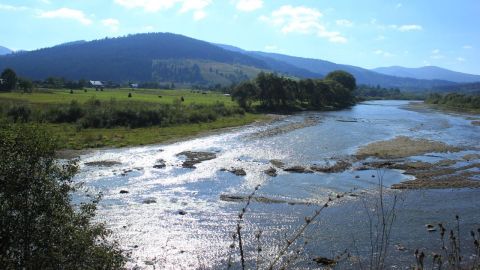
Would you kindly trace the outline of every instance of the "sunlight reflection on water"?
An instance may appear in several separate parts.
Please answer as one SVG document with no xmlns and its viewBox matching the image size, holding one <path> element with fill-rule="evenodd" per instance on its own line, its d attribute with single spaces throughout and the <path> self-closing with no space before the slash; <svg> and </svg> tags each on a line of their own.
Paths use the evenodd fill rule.
<svg viewBox="0 0 480 270">
<path fill-rule="evenodd" d="M 474 127 L 461 117 L 432 112 L 417 112 L 401 109 L 405 102 L 384 101 L 361 104 L 348 110 L 333 112 L 298 114 L 264 126 L 252 125 L 224 133 L 171 144 L 95 151 L 81 157 L 81 171 L 76 179 L 86 182 L 87 186 L 97 192 L 102 192 L 104 196 L 100 204 L 98 219 L 106 222 L 123 248 L 132 252 L 132 261 L 129 266 L 149 267 L 153 264 L 160 268 L 224 268 L 239 210 L 243 207 L 243 203 L 219 201 L 220 194 L 248 195 L 258 183 L 262 185 L 257 195 L 287 201 L 322 202 L 332 193 L 344 192 L 356 189 L 365 190 L 376 186 L 375 171 L 348 171 L 334 174 L 297 174 L 278 171 L 279 175 L 273 179 L 263 172 L 272 166 L 269 160 L 278 159 L 292 165 L 324 164 L 333 158 L 340 158 L 353 154 L 358 147 L 372 141 L 388 139 L 398 135 L 403 135 L 442 140 L 453 145 L 476 146 L 475 142 L 480 142 L 479 127 Z M 254 247 L 253 231 L 263 228 L 265 240 L 269 239 L 265 254 L 275 252 L 284 233 L 290 231 L 301 223 L 305 215 L 312 212 L 316 206 L 254 203 L 246 216 L 245 233 L 246 245 Z M 323 232 L 313 232 L 320 244 L 312 244 L 314 252 L 332 253 L 352 244 L 344 231 L 361 233 L 362 227 L 352 228 L 352 219 L 361 224 L 356 199 L 352 197 L 335 207 L 331 207 L 325 214 L 328 218 L 322 220 Z M 176 155 L 183 151 L 206 151 L 216 153 L 217 158 L 197 164 L 195 169 L 181 168 L 183 158 Z M 269 136 L 257 137 L 252 135 L 293 123 L 300 122 L 311 116 L 321 119 L 318 124 Z M 413 212 L 409 215 L 403 213 L 406 222 L 417 225 L 429 216 L 440 213 L 440 218 L 447 218 L 448 214 L 441 211 L 443 204 L 438 203 L 427 213 L 423 211 Z M 471 217 L 465 222 L 469 224 L 479 220 L 480 213 L 472 214 L 466 204 L 479 191 L 470 191 L 464 201 L 456 200 L 454 204 Z M 395 170 L 385 170 L 385 185 L 397 183 L 408 178 Z M 425 205 L 445 191 L 424 191 L 424 200 L 414 199 L 416 205 Z M 111 167 L 85 166 L 86 162 L 104 160 L 117 161 L 122 163 Z M 245 178 L 221 169 L 242 168 L 247 172 Z M 405 231 L 399 230 L 400 240 L 408 234 L 419 235 L 419 230 Z M 161 159 L 165 161 L 166 168 L 157 169 L 152 167 Z M 412 205 L 406 200 L 407 209 Z M 120 190 L 129 191 L 121 195 Z"/>
</svg>

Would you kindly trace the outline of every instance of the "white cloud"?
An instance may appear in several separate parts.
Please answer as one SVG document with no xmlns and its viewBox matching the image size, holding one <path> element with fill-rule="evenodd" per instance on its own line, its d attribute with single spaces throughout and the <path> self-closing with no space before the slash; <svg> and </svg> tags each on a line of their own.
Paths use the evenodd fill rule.
<svg viewBox="0 0 480 270">
<path fill-rule="evenodd" d="M 334 43 L 346 43 L 347 39 L 338 32 L 332 31 L 328 31 L 324 25 L 320 21 L 322 14 L 319 10 L 302 6 L 294 7 L 290 5 L 285 5 L 276 10 L 273 11 L 270 16 L 261 16 L 260 20 L 268 23 L 280 29 L 281 32 L 285 34 L 293 33 L 306 34 L 314 34 L 320 37 L 325 38 Z"/>
<path fill-rule="evenodd" d="M 380 41 L 384 40 L 387 38 L 383 35 L 380 35 L 376 37 L 375 40 Z"/>
<path fill-rule="evenodd" d="M 211 0 L 183 0 L 182 2 L 181 0 L 182 6 L 179 12 L 183 13 L 191 11 L 195 12 L 198 11 L 204 11 L 202 10 L 211 4 Z"/>
<path fill-rule="evenodd" d="M 198 21 L 204 19 L 207 15 L 205 11 L 203 10 L 196 10 L 198 11 L 194 11 L 193 17 L 195 21 Z"/>
<path fill-rule="evenodd" d="M 413 25 L 404 25 L 398 26 L 398 28 L 397 29 L 402 32 L 414 31 L 418 31 L 423 30 L 423 27 L 419 25 L 415 25 L 411 24 Z"/>
<path fill-rule="evenodd" d="M 457 57 L 456 60 L 460 62 L 464 62 L 467 60 L 465 58 L 461 57 Z"/>
<path fill-rule="evenodd" d="M 117 19 L 109 18 L 101 21 L 104 26 L 109 27 L 112 32 L 117 32 L 119 29 L 120 22 Z"/>
<path fill-rule="evenodd" d="M 0 10 L 9 11 L 20 11 L 27 10 L 28 8 L 24 6 L 17 6 L 2 4 L 0 4 Z"/>
<path fill-rule="evenodd" d="M 465 45 L 461 48 L 466 49 L 471 49 L 474 47 L 470 45 Z"/>
<path fill-rule="evenodd" d="M 171 8 L 179 2 L 182 2 L 179 0 L 126 0 L 115 0 L 114 2 L 126 8 L 132 9 L 133 8 L 142 8 L 147 12 L 156 12 L 162 10 L 170 9 Z"/>
<path fill-rule="evenodd" d="M 84 25 L 88 25 L 92 24 L 92 21 L 88 18 L 85 15 L 82 10 L 78 10 L 66 8 L 61 8 L 59 9 L 50 11 L 42 12 L 40 13 L 39 17 L 42 18 L 53 19 L 57 18 L 66 19 L 70 19 L 75 20 L 79 22 Z"/>
<path fill-rule="evenodd" d="M 378 49 L 379 50 L 375 50 L 373 53 L 377 55 L 380 55 L 384 57 L 391 57 L 395 56 L 394 54 Z"/>
<path fill-rule="evenodd" d="M 192 12 L 194 20 L 200 20 L 206 17 L 207 13 L 203 10 L 207 7 L 212 3 L 212 0 L 114 0 L 115 3 L 129 9 L 137 8 L 141 8 L 146 12 L 152 12 L 152 13 L 171 9 L 179 5 L 181 6 L 178 12 L 183 13 Z"/>
<path fill-rule="evenodd" d="M 395 7 L 397 9 L 401 8 L 403 5 L 402 3 L 398 3 Z"/>
<path fill-rule="evenodd" d="M 153 32 L 155 29 L 155 27 L 150 25 L 148 25 L 144 27 L 143 26 L 143 30 L 149 32 Z"/>
<path fill-rule="evenodd" d="M 443 59 L 445 56 L 440 53 L 442 52 L 438 49 L 435 49 L 431 51 L 431 55 L 430 58 L 433 59 L 437 60 L 439 59 Z"/>
<path fill-rule="evenodd" d="M 336 20 L 336 23 L 338 26 L 351 27 L 353 26 L 353 22 L 350 21 L 346 19 L 339 19 L 341 20 Z"/>
<path fill-rule="evenodd" d="M 259 9 L 262 8 L 264 3 L 263 0 L 239 0 L 235 1 L 236 5 L 235 4 L 236 9 L 241 11 L 248 12 L 254 11 Z"/>
</svg>

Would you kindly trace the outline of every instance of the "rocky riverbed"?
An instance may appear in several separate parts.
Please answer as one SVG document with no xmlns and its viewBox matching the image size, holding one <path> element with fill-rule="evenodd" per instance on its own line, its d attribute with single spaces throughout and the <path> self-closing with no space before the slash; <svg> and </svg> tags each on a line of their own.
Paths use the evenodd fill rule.
<svg viewBox="0 0 480 270">
<path fill-rule="evenodd" d="M 133 255 L 128 267 L 151 269 L 203 268 L 224 269 L 231 250 L 232 233 L 236 230 L 238 215 L 246 203 L 250 201 L 243 228 L 246 251 L 252 266 L 257 241 L 256 232 L 262 231 L 263 254 L 267 258 L 276 252 L 284 244 L 282 240 L 305 222 L 305 217 L 309 216 L 331 198 L 342 195 L 323 212 L 313 228 L 306 233 L 309 242 L 301 256 L 303 263 L 297 266 L 301 268 L 319 267 L 314 259 L 334 257 L 354 245 L 352 235 L 358 248 L 359 258 L 367 254 L 368 241 L 368 222 L 365 218 L 364 203 L 375 199 L 379 181 L 385 188 L 388 201 L 395 195 L 402 198 L 397 215 L 401 222 L 393 228 L 392 243 L 403 248 L 395 249 L 389 264 L 399 266 L 411 261 L 411 251 L 421 247 L 434 247 L 435 241 L 426 233 L 425 224 L 447 223 L 454 221 L 455 214 L 460 214 L 462 227 L 467 231 L 479 224 L 480 217 L 479 186 L 479 156 L 480 127 L 473 125 L 471 115 L 452 115 L 430 110 L 410 110 L 406 102 L 396 101 L 367 102 L 344 111 L 315 113 L 309 112 L 282 118 L 262 126 L 254 125 L 172 144 L 146 146 L 133 148 L 96 150 L 80 156 L 81 171 L 76 180 L 84 182 L 90 191 L 103 193 L 98 219 L 106 223 L 113 232 L 113 237 Z"/>
</svg>

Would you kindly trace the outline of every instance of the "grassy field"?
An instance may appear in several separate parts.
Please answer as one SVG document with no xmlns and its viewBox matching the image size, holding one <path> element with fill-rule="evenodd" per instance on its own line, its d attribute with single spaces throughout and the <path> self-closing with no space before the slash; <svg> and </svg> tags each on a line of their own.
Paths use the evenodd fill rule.
<svg viewBox="0 0 480 270">
<path fill-rule="evenodd" d="M 224 117 L 212 122 L 196 124 L 187 124 L 169 127 L 154 127 L 130 129 L 126 128 L 98 129 L 85 129 L 77 130 L 75 125 L 69 124 L 46 124 L 52 132 L 58 136 L 60 145 L 62 149 L 73 149 L 78 150 L 82 149 L 108 147 L 120 147 L 144 145 L 174 141 L 202 134 L 224 128 L 239 126 L 266 119 L 264 115 L 246 114 L 245 116 L 231 117 Z"/>
<path fill-rule="evenodd" d="M 121 147 L 151 144 L 177 140 L 224 128 L 244 125 L 267 118 L 262 114 L 247 114 L 219 117 L 211 122 L 180 124 L 166 127 L 154 126 L 139 128 L 118 127 L 110 128 L 79 128 L 79 124 L 71 123 L 39 123 L 45 126 L 58 137 L 61 148 L 66 149 L 81 149 L 105 147 Z M 113 99 L 120 103 L 137 103 L 143 106 L 162 104 L 171 104 L 183 97 L 185 105 L 194 104 L 210 105 L 220 102 L 229 107 L 237 106 L 229 96 L 213 92 L 203 93 L 198 91 L 184 90 L 158 90 L 106 89 L 100 92 L 89 88 L 86 93 L 82 90 L 75 90 L 71 95 L 70 90 L 63 89 L 59 90 L 38 90 L 30 94 L 25 94 L 17 92 L 0 93 L 0 106 L 4 106 L 19 103 L 28 104 L 33 107 L 40 108 L 58 105 L 65 105 L 74 100 L 82 104 L 93 98 L 102 101 L 109 101 Z M 132 97 L 128 98 L 128 93 L 132 93 Z"/>
<path fill-rule="evenodd" d="M 106 89 L 103 91 L 95 91 L 95 89 L 87 89 L 87 93 L 82 90 L 74 90 L 72 95 L 68 89 L 51 90 L 46 89 L 42 90 L 37 90 L 32 93 L 10 92 L 0 93 L 0 101 L 27 102 L 34 104 L 67 104 L 74 100 L 83 103 L 93 98 L 103 101 L 107 101 L 114 99 L 120 102 L 124 101 L 137 102 L 144 102 L 166 104 L 171 104 L 175 100 L 180 99 L 183 95 L 185 104 L 197 103 L 195 104 L 212 104 L 218 101 L 224 103 L 228 106 L 232 106 L 235 104 L 230 97 L 220 93 L 210 92 L 204 94 L 200 91 L 184 90 L 169 90 L 117 89 Z M 132 93 L 132 98 L 128 97 L 128 93 Z"/>
</svg>

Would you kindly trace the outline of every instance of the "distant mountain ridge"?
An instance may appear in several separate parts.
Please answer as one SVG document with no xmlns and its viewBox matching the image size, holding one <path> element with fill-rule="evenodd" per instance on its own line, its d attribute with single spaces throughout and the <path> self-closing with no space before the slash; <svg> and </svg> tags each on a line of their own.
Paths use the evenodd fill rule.
<svg viewBox="0 0 480 270">
<path fill-rule="evenodd" d="M 446 80 L 459 83 L 465 83 L 480 82 L 480 75 L 478 75 L 463 73 L 450 70 L 434 66 L 427 66 L 416 68 L 409 68 L 398 66 L 392 66 L 390 67 L 381 67 L 373 69 L 373 71 L 387 75 L 401 77 L 405 77 L 428 80 L 432 80 L 439 79 Z"/>
<path fill-rule="evenodd" d="M 274 72 L 287 76 L 301 78 L 322 78 L 331 71 L 344 70 L 353 74 L 357 78 L 357 83 L 413 91 L 431 90 L 440 87 L 456 86 L 456 82 L 445 79 L 422 79 L 388 75 L 356 66 L 339 64 L 323 60 L 297 57 L 274 53 L 248 51 L 229 45 L 215 44 L 171 33 L 149 33 L 102 39 L 91 41 L 75 41 L 65 43 L 49 48 L 0 56 L 0 70 L 10 66 L 21 76 L 37 80 L 53 76 L 74 80 L 81 79 L 111 81 L 119 83 L 126 82 L 180 82 L 184 84 L 199 84 L 207 86 L 228 85 L 253 78 L 260 71 Z"/>
<path fill-rule="evenodd" d="M 11 67 L 21 75 L 33 79 L 44 79 L 50 76 L 63 77 L 67 79 L 76 80 L 83 78 L 88 79 L 120 82 L 137 81 L 143 82 L 152 81 L 159 76 L 153 76 L 155 72 L 153 63 L 157 60 L 197 60 L 210 61 L 214 63 L 237 65 L 275 72 L 302 78 L 309 77 L 321 77 L 323 76 L 285 63 L 273 66 L 256 57 L 252 57 L 241 53 L 223 49 L 210 43 L 180 35 L 168 33 L 148 33 L 115 38 L 108 38 L 86 42 L 87 41 L 77 41 L 65 43 L 56 46 L 18 54 L 8 55 L 0 57 L 0 69 Z M 247 68 L 239 68 L 249 74 L 254 74 Z M 219 83 L 216 81 L 206 82 L 206 84 L 213 85 Z M 171 74 L 179 74 L 174 69 Z M 231 72 L 232 68 L 228 68 L 227 72 Z M 236 79 L 232 79 L 230 83 L 234 83 Z M 178 68 L 185 68 L 184 64 Z M 170 67 L 176 69 L 175 65 Z M 226 65 L 216 65 L 224 67 Z M 217 72 L 222 73 L 221 69 Z"/>
<path fill-rule="evenodd" d="M 255 51 L 247 51 L 228 45 L 217 45 L 223 48 L 243 53 L 245 54 L 262 60 L 273 65 L 277 63 L 289 64 L 298 68 L 305 69 L 315 74 L 327 74 L 332 71 L 337 70 L 344 70 L 354 75 L 358 84 L 375 85 L 388 88 L 400 88 L 404 90 L 420 90 L 431 89 L 443 86 L 449 86 L 454 85 L 457 83 L 446 80 L 424 80 L 412 78 L 407 78 L 396 76 L 387 75 L 359 67 L 339 64 L 323 60 L 291 56 L 275 53 L 270 53 Z"/>
<path fill-rule="evenodd" d="M 10 50 L 10 49 L 3 46 L 0 46 L 0 55 L 5 55 L 10 54 L 14 51 L 12 50 Z"/>
</svg>

